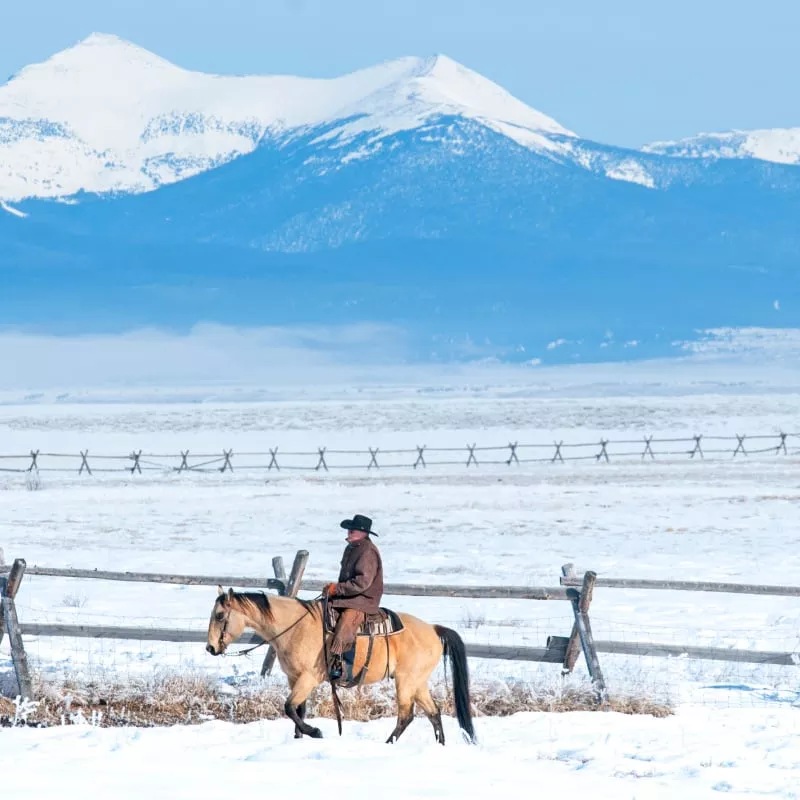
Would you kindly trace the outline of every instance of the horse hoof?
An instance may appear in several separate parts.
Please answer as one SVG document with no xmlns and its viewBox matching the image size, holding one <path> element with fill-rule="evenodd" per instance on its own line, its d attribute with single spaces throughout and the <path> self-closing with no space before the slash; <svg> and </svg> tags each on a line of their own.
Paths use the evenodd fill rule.
<svg viewBox="0 0 800 800">
<path fill-rule="evenodd" d="M 309 734 L 312 738 L 319 739 L 323 738 L 323 735 L 320 729 L 316 728 L 312 728 L 310 734 Z"/>
</svg>

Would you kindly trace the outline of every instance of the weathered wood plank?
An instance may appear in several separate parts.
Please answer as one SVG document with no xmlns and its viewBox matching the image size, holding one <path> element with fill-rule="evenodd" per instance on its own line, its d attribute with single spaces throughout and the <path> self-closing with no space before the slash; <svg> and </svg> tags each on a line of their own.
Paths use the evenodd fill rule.
<svg viewBox="0 0 800 800">
<path fill-rule="evenodd" d="M 563 657 L 559 651 L 546 648 L 533 647 L 495 646 L 475 644 L 466 644 L 466 651 L 468 656 L 474 658 L 482 658 L 490 660 L 508 660 L 553 663 L 560 663 Z"/>
<path fill-rule="evenodd" d="M 277 578 L 280 579 L 279 571 L 283 576 L 282 580 L 285 587 L 283 594 L 288 597 L 296 597 L 309 557 L 308 551 L 301 550 L 296 553 L 289 579 L 287 581 L 282 557 L 273 558 L 273 568 Z M 276 659 L 277 653 L 273 646 L 269 644 L 261 669 L 261 677 L 271 673 Z"/>
<path fill-rule="evenodd" d="M 791 666 L 796 665 L 796 655 L 788 652 L 762 651 L 675 645 L 646 642 L 621 642 L 596 640 L 595 645 L 598 652 L 661 658 L 681 656 L 703 660 L 733 661 L 744 663 L 786 665 Z M 208 638 L 206 630 L 140 628 L 136 627 L 116 627 L 45 623 L 20 623 L 20 631 L 23 636 L 40 636 L 119 639 L 192 643 L 205 643 Z M 563 660 L 564 647 L 558 644 L 564 641 L 565 637 L 550 637 L 553 641 L 550 648 L 490 646 L 467 644 L 468 653 L 476 658 L 540 661 L 559 663 Z M 259 643 L 262 637 L 249 632 L 237 639 L 238 646 Z"/>
<path fill-rule="evenodd" d="M 570 639 L 568 637 L 556 636 L 549 636 L 547 640 L 547 648 L 548 657 L 543 659 L 549 663 L 563 663 L 565 659 Z"/>
<path fill-rule="evenodd" d="M 276 579 L 281 581 L 285 586 L 287 583 L 287 578 L 282 556 L 277 556 L 272 559 L 273 570 Z"/>
<path fill-rule="evenodd" d="M 575 589 L 569 589 L 568 593 L 572 603 L 575 620 L 588 669 L 597 693 L 597 700 L 602 703 L 607 701 L 608 694 L 592 632 L 588 611 L 597 575 L 591 571 L 587 571 L 584 576 L 583 585 L 580 593 Z"/>
<path fill-rule="evenodd" d="M 5 633 L 5 621 L 3 607 L 7 581 L 5 577 L 0 577 L 0 644 L 2 644 Z"/>
<path fill-rule="evenodd" d="M 114 581 L 159 583 L 185 585 L 231 586 L 245 588 L 267 588 L 280 592 L 284 585 L 276 578 L 255 577 L 208 576 L 130 572 L 118 572 L 105 570 L 39 567 L 27 567 L 26 574 L 37 576 L 96 579 Z M 424 585 L 403 584 L 387 584 L 384 588 L 385 595 L 436 597 L 453 597 L 487 599 L 567 600 L 566 589 L 561 587 L 483 586 Z M 320 592 L 324 583 L 320 581 L 301 581 L 300 590 Z M 10 567 L 0 565 L 0 574 L 9 573 Z M 289 583 L 293 580 L 290 574 Z"/>
<path fill-rule="evenodd" d="M 20 696 L 24 699 L 33 700 L 33 693 L 27 658 L 22 637 L 14 599 L 4 592 L 2 600 L 2 613 L 9 639 L 13 667 L 17 682 Z"/>
<path fill-rule="evenodd" d="M 500 599 L 566 600 L 567 598 L 566 589 L 559 587 L 484 586 L 456 586 L 401 584 L 385 584 L 384 589 L 384 596 L 409 596 L 455 598 Z M 306 591 L 321 592 L 324 582 L 318 581 L 304 581 L 300 589 Z"/>
<path fill-rule="evenodd" d="M 683 656 L 692 659 L 746 663 L 797 666 L 797 654 L 777 651 L 754 651 L 750 650 L 678 645 L 640 642 L 595 641 L 597 652 L 622 655 L 662 658 Z"/>
<path fill-rule="evenodd" d="M 17 593 L 26 569 L 26 563 L 24 559 L 16 559 L 9 569 L 9 573 L 7 578 L 3 578 L 0 584 L 0 644 L 2 644 L 6 630 L 6 625 L 5 616 L 2 609 L 2 597 L 7 596 L 13 601 Z"/>
<path fill-rule="evenodd" d="M 9 570 L 5 589 L 6 595 L 12 599 L 15 598 L 21 584 L 24 575 L 26 571 L 26 563 L 24 559 L 15 559 Z"/>
<path fill-rule="evenodd" d="M 258 577 L 207 576 L 134 572 L 121 572 L 91 569 L 56 568 L 42 567 L 28 567 L 27 575 L 54 577 L 88 579 L 128 582 L 141 582 L 186 585 L 231 586 L 245 588 L 265 588 L 280 591 L 283 587 L 283 583 L 274 578 Z M 0 566 L 0 573 L 8 573 L 12 568 Z"/>
<path fill-rule="evenodd" d="M 800 596 L 800 586 L 744 584 L 721 582 L 691 581 L 659 580 L 624 578 L 597 578 L 596 586 L 606 588 L 710 592 L 732 593 L 757 595 L 792 596 Z M 581 578 L 572 576 L 568 577 L 561 577 L 560 584 L 565 587 L 577 587 L 581 585 Z"/>
<path fill-rule="evenodd" d="M 571 674 L 575 667 L 580 652 L 581 646 L 577 622 L 573 622 L 572 630 L 566 648 L 562 665 L 562 675 Z M 573 564 L 569 563 L 562 566 L 562 577 L 571 578 L 575 576 Z"/>
<path fill-rule="evenodd" d="M 181 643 L 206 643 L 208 631 L 196 629 L 167 629 L 126 626 L 122 627 L 51 623 L 22 623 L 20 628 L 23 636 L 64 637 L 125 640 L 158 641 Z M 237 644 L 254 644 L 262 641 L 261 637 L 254 633 L 248 631 L 236 640 Z"/>
<path fill-rule="evenodd" d="M 290 574 L 288 582 L 286 585 L 286 596 L 292 597 L 296 596 L 301 587 L 303 577 L 309 558 L 309 551 L 301 550 L 296 554 Z"/>
<path fill-rule="evenodd" d="M 156 641 L 205 644 L 207 640 L 207 632 L 200 630 L 176 629 L 171 630 L 146 628 L 93 626 L 84 625 L 27 623 L 21 625 L 21 633 L 25 636 L 43 636 L 127 640 Z M 468 656 L 478 658 L 549 662 L 559 664 L 563 657 L 562 648 L 546 648 L 503 646 L 491 646 L 466 644 Z M 234 643 L 241 646 L 259 643 L 262 639 L 258 635 L 247 632 Z"/>
</svg>

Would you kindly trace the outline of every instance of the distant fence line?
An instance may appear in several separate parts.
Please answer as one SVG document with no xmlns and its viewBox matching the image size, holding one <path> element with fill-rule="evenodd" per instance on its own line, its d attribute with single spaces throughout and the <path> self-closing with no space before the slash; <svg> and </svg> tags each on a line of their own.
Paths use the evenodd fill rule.
<svg viewBox="0 0 800 800">
<path fill-rule="evenodd" d="M 50 453 L 32 450 L 27 454 L 0 454 L 0 473 L 76 472 L 91 475 L 95 473 L 194 472 L 204 473 L 246 471 L 288 471 L 327 472 L 333 469 L 421 469 L 438 466 L 482 466 L 583 461 L 608 462 L 612 460 L 638 458 L 643 461 L 670 458 L 704 459 L 708 456 L 729 456 L 733 458 L 769 454 L 777 456 L 800 455 L 800 433 L 775 433 L 754 435 L 714 436 L 697 435 L 681 438 L 657 438 L 653 435 L 635 439 L 613 440 L 602 438 L 597 442 L 566 442 L 536 443 L 510 442 L 505 445 L 479 446 L 475 443 L 459 447 L 431 447 L 420 445 L 404 449 L 370 447 L 360 450 L 347 450 L 319 447 L 310 451 L 280 451 L 278 447 L 268 448 L 266 452 L 236 452 L 232 449 L 223 449 L 221 453 L 192 454 L 189 449 L 176 454 L 159 454 L 134 451 L 127 455 L 90 454 L 89 450 L 81 450 L 78 454 Z"/>
</svg>

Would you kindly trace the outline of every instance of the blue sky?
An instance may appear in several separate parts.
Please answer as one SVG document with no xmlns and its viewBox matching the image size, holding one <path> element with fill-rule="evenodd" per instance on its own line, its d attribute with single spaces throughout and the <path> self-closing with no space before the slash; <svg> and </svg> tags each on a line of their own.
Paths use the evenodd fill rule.
<svg viewBox="0 0 800 800">
<path fill-rule="evenodd" d="M 28 63 L 42 60 L 94 31 L 114 33 L 154 51 L 184 67 L 224 73 L 280 72 L 322 77 L 335 75 L 397 56 L 444 53 L 495 80 L 517 96 L 585 137 L 627 146 L 732 128 L 800 126 L 800 82 L 798 78 L 797 35 L 800 28 L 800 4 L 795 0 L 700 0 L 672 0 L 668 3 L 648 3 L 641 0 L 572 0 L 568 3 L 502 0 L 261 0 L 28 0 L 4 5 L 0 33 L 0 75 L 4 78 Z"/>
</svg>

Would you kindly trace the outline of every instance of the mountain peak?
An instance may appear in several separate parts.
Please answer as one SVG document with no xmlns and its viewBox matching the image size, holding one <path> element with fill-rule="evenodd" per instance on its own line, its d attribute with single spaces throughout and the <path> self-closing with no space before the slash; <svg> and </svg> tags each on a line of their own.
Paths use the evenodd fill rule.
<svg viewBox="0 0 800 800">
<path fill-rule="evenodd" d="M 641 149 L 645 152 L 684 158 L 725 159 L 748 159 L 753 158 L 771 162 L 792 165 L 800 165 L 800 128 L 776 128 L 755 130 L 737 130 L 721 133 L 702 133 L 696 136 L 673 141 L 654 142 Z"/>
<path fill-rule="evenodd" d="M 377 70 L 383 69 L 395 75 L 382 83 L 368 96 L 358 100 L 362 109 L 368 109 L 372 115 L 386 119 L 385 129 L 390 130 L 419 124 L 425 119 L 437 115 L 452 115 L 475 119 L 527 146 L 542 146 L 541 135 L 576 136 L 552 118 L 527 105 L 496 83 L 442 53 L 428 57 L 400 59 L 378 67 L 369 68 L 353 75 L 375 75 Z"/>
<path fill-rule="evenodd" d="M 44 62 L 26 68 L 20 74 L 20 78 L 29 71 L 56 70 L 70 70 L 74 72 L 83 72 L 95 69 L 111 69 L 126 68 L 145 69 L 149 68 L 179 70 L 179 68 L 148 50 L 113 34 L 94 32 L 70 47 L 58 52 Z"/>
<path fill-rule="evenodd" d="M 554 120 L 522 102 L 495 83 L 443 54 L 424 57 L 405 57 L 326 80 L 286 75 L 222 76 L 186 70 L 116 35 L 94 33 L 41 63 L 26 67 L 0 89 L 0 197 L 11 200 L 33 195 L 62 196 L 82 191 L 143 191 L 195 174 L 251 151 L 268 131 L 275 133 L 326 125 L 329 136 L 343 143 L 366 132 L 372 142 L 401 131 L 418 128 L 441 116 L 473 120 L 528 148 L 542 152 L 561 153 L 565 147 L 557 137 L 574 135 Z"/>
</svg>

